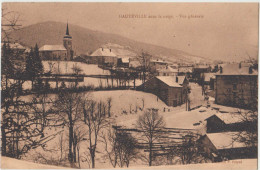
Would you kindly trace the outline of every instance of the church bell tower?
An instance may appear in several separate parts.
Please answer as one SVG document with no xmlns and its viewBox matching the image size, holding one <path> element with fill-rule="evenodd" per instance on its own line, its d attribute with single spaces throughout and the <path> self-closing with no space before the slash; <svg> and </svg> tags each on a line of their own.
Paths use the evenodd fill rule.
<svg viewBox="0 0 260 170">
<path fill-rule="evenodd" d="M 68 22 L 67 25 L 66 33 L 63 39 L 63 44 L 64 46 L 67 50 L 67 58 L 65 59 L 69 60 L 72 60 L 73 58 L 72 42 L 72 38 L 69 33 L 69 31 Z"/>
</svg>

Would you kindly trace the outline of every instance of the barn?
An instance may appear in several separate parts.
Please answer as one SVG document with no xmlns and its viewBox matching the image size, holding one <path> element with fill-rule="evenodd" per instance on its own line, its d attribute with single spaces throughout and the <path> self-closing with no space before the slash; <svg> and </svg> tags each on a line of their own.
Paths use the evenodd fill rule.
<svg viewBox="0 0 260 170">
<path fill-rule="evenodd" d="M 248 112 L 245 116 L 245 114 L 237 113 L 218 113 L 216 114 L 215 114 L 206 119 L 205 119 L 207 123 L 207 133 L 212 133 L 230 131 L 244 131 L 255 126 L 253 118 L 253 115 L 250 115 Z"/>
<path fill-rule="evenodd" d="M 239 136 L 246 136 L 246 132 L 222 132 L 220 133 L 209 133 L 203 136 L 199 139 L 200 146 L 199 148 L 202 153 L 203 153 L 213 161 L 220 161 L 224 159 L 229 159 L 227 160 L 233 159 L 254 158 L 258 157 L 257 156 L 257 148 L 252 146 L 250 147 L 243 142 L 239 141 Z"/>
<path fill-rule="evenodd" d="M 150 79 L 144 83 L 140 86 L 137 88 L 147 92 L 152 93 L 154 94 L 163 101 L 169 106 L 173 106 L 175 107 L 182 104 L 186 101 L 187 97 L 188 89 L 188 85 L 189 83 L 185 76 L 157 76 Z"/>
</svg>

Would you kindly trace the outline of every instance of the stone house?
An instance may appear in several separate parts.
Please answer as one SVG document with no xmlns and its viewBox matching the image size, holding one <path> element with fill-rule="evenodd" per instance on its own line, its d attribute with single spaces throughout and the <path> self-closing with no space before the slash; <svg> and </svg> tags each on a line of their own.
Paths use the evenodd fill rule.
<svg viewBox="0 0 260 170">
<path fill-rule="evenodd" d="M 219 73 L 218 71 L 216 75 L 215 96 L 215 103 L 223 105 L 227 105 L 237 107 L 248 107 L 251 103 L 253 101 L 257 98 L 258 90 L 258 72 L 250 67 L 243 67 L 239 64 L 228 64 L 220 68 Z"/>
<path fill-rule="evenodd" d="M 169 106 L 175 106 L 175 107 L 182 104 L 186 101 L 187 97 L 188 89 L 188 85 L 189 83 L 185 76 L 157 76 L 150 79 L 144 83 L 140 86 L 137 88 L 147 92 L 149 92 L 154 94 L 163 101 Z"/>
</svg>

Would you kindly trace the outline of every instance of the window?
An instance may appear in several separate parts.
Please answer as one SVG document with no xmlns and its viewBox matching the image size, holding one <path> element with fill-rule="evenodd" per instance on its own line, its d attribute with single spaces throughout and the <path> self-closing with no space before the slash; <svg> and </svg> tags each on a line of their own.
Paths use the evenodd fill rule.
<svg viewBox="0 0 260 170">
<path fill-rule="evenodd" d="M 233 84 L 233 90 L 237 90 L 237 84 Z"/>
</svg>

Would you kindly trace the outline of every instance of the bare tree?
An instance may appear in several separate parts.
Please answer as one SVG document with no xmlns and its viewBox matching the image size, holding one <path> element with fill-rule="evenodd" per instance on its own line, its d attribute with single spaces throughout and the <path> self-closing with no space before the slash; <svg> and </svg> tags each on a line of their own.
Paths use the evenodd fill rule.
<svg viewBox="0 0 260 170">
<path fill-rule="evenodd" d="M 55 111 L 57 114 L 56 121 L 58 125 L 63 126 L 68 126 L 69 130 L 69 153 L 68 157 L 71 164 L 72 167 L 76 161 L 76 144 L 74 138 L 75 137 L 74 130 L 75 124 L 80 120 L 82 113 L 82 101 L 83 97 L 81 94 L 77 93 L 72 93 L 65 91 L 61 91 L 58 95 L 54 104 Z"/>
<path fill-rule="evenodd" d="M 143 112 L 145 113 L 138 117 L 139 118 L 137 122 L 137 127 L 142 133 L 143 141 L 144 141 L 148 144 L 149 152 L 149 166 L 152 166 L 153 154 L 152 147 L 153 149 L 153 144 L 159 139 L 162 134 L 161 132 L 163 129 L 165 125 L 165 123 L 162 116 L 159 115 L 157 109 L 149 109 Z"/>
<path fill-rule="evenodd" d="M 108 157 L 109 160 L 111 165 L 115 168 L 117 165 L 118 158 L 118 154 L 116 146 L 117 145 L 116 134 L 115 129 L 109 128 L 109 130 L 101 135 L 102 140 L 102 144 L 103 142 L 105 146 L 105 148 L 104 148 L 106 153 L 105 156 Z"/>
<path fill-rule="evenodd" d="M 150 73 L 150 60 L 152 56 L 150 54 L 143 52 L 142 52 L 140 57 L 141 63 L 141 68 L 143 75 L 143 84 L 146 80 L 146 76 L 149 71 Z"/>
<path fill-rule="evenodd" d="M 79 74 L 83 71 L 79 66 L 75 64 L 76 65 L 73 65 L 72 69 L 74 74 L 76 75 L 75 87 L 77 87 L 78 83 L 78 78 Z"/>
<path fill-rule="evenodd" d="M 103 102 L 96 103 L 95 101 L 89 100 L 91 101 L 86 100 L 84 103 L 83 108 L 84 117 L 84 121 L 87 126 L 88 135 L 89 147 L 89 151 L 91 159 L 91 162 L 92 168 L 95 168 L 95 159 L 97 146 L 98 142 L 98 138 L 100 134 L 101 131 L 106 127 L 107 127 L 108 122 L 106 119 L 104 111 L 102 106 L 105 105 Z"/>
<path fill-rule="evenodd" d="M 78 160 L 78 165 L 79 169 L 81 167 L 80 164 L 81 161 L 80 156 L 80 143 L 85 140 L 85 137 L 87 134 L 86 130 L 85 130 L 82 128 L 81 127 L 79 124 L 78 126 L 74 128 L 74 136 L 73 140 L 74 138 L 73 144 L 74 142 L 73 149 L 75 151 L 77 151 L 77 156 L 75 156 L 76 152 L 74 152 L 74 157 L 77 157 L 78 158 L 77 162 Z"/>
<path fill-rule="evenodd" d="M 111 117 L 111 113 L 112 101 L 112 97 L 109 97 L 107 100 L 108 113 L 108 117 Z"/>
<path fill-rule="evenodd" d="M 182 164 L 198 163 L 200 160 L 201 156 L 199 155 L 197 139 L 192 133 L 188 134 L 187 134 L 183 136 L 182 137 L 182 144 L 175 149 L 176 153 L 180 159 Z"/>
<path fill-rule="evenodd" d="M 106 156 L 108 157 L 111 164 L 114 168 L 118 165 L 120 168 L 125 167 L 123 166 L 129 167 L 130 161 L 131 161 L 137 158 L 137 156 L 138 152 L 136 147 L 137 143 L 136 139 L 133 138 L 129 132 L 123 131 L 115 129 L 109 129 L 107 133 L 102 135 L 102 141 L 105 145 Z"/>
</svg>

